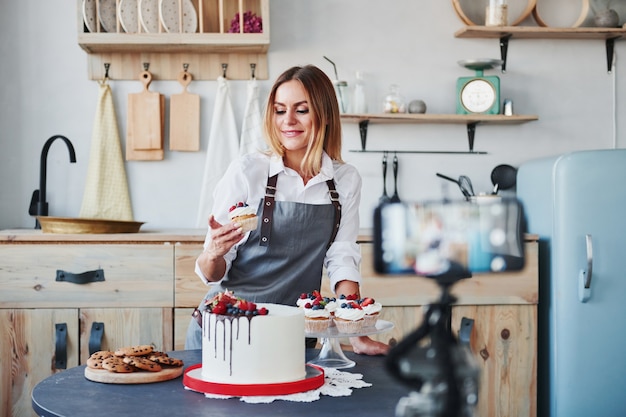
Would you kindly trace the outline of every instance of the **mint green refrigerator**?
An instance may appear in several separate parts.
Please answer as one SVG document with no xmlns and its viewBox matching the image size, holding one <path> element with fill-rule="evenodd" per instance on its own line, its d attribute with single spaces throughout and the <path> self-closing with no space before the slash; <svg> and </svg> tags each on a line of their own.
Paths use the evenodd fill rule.
<svg viewBox="0 0 626 417">
<path fill-rule="evenodd" d="M 553 157 L 530 161 L 519 166 L 517 177 L 517 194 L 524 207 L 529 233 L 539 235 L 539 280 L 538 413 L 540 417 L 597 417 L 626 416 L 626 149 L 573 152 Z"/>
</svg>

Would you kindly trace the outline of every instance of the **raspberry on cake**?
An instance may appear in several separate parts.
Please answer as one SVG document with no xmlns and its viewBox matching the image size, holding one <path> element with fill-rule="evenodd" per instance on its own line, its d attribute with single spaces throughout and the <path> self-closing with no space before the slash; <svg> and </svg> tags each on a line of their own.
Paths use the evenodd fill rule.
<svg viewBox="0 0 626 417">
<path fill-rule="evenodd" d="M 256 230 L 258 223 L 258 217 L 255 210 L 246 203 L 242 202 L 238 202 L 237 204 L 230 207 L 229 212 L 229 217 L 231 222 L 239 224 L 241 226 L 243 233 L 251 231 Z"/>
</svg>

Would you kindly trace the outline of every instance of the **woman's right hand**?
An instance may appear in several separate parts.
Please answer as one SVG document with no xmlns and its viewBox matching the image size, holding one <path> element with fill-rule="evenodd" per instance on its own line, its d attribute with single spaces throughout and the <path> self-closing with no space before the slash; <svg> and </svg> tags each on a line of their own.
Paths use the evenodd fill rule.
<svg viewBox="0 0 626 417">
<path fill-rule="evenodd" d="M 210 229 L 211 240 L 206 250 L 213 258 L 222 257 L 229 252 L 231 248 L 243 238 L 242 228 L 237 223 L 230 223 L 223 225 L 218 222 L 212 214 L 209 218 L 208 224 Z"/>
<path fill-rule="evenodd" d="M 240 241 L 243 237 L 242 229 L 239 225 L 231 223 L 224 225 L 221 224 L 211 215 L 208 222 L 210 233 L 210 241 L 205 249 L 198 259 L 198 264 L 203 274 L 208 281 L 217 282 L 223 277 L 226 271 L 226 264 L 224 257 L 231 249 L 234 245 Z"/>
</svg>

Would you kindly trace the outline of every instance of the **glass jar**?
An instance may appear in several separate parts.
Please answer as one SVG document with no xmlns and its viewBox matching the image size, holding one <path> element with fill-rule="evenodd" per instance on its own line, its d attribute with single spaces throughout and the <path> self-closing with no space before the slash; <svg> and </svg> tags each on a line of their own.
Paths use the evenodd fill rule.
<svg viewBox="0 0 626 417">
<path fill-rule="evenodd" d="M 340 114 L 344 114 L 348 113 L 349 103 L 349 97 L 348 84 L 346 81 L 334 80 L 333 79 L 333 83 L 338 102 Z"/>
<path fill-rule="evenodd" d="M 406 113 L 406 103 L 404 98 L 399 92 L 399 86 L 395 84 L 390 86 L 388 95 L 385 97 L 383 105 L 383 113 Z"/>
<path fill-rule="evenodd" d="M 506 0 L 489 0 L 489 4 L 486 8 L 485 26 L 508 26 L 508 9 L 507 5 Z"/>
</svg>

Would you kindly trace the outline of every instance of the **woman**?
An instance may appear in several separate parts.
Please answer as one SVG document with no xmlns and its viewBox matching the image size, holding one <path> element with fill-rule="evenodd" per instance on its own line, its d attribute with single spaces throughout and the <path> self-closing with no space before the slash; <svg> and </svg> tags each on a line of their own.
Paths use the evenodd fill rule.
<svg viewBox="0 0 626 417">
<path fill-rule="evenodd" d="M 359 293 L 360 273 L 360 252 L 356 240 L 359 228 L 360 176 L 354 167 L 344 163 L 341 158 L 341 128 L 338 104 L 332 83 L 320 69 L 310 66 L 289 68 L 277 79 L 269 94 L 264 121 L 264 134 L 271 150 L 266 153 L 252 153 L 232 162 L 214 191 L 214 204 L 203 252 L 197 259 L 196 272 L 206 284 L 214 283 L 204 300 L 226 289 L 233 291 L 235 295 L 252 301 L 293 305 L 300 294 L 320 288 L 323 266 L 327 271 L 332 288 L 337 296 Z M 240 202 L 257 208 L 257 214 L 262 219 L 257 230 L 243 234 L 239 225 L 228 220 L 229 207 Z M 389 346 L 366 337 L 350 338 L 355 353 L 385 354 Z M 193 318 L 188 331 L 186 349 L 201 348 L 201 329 Z"/>
</svg>

